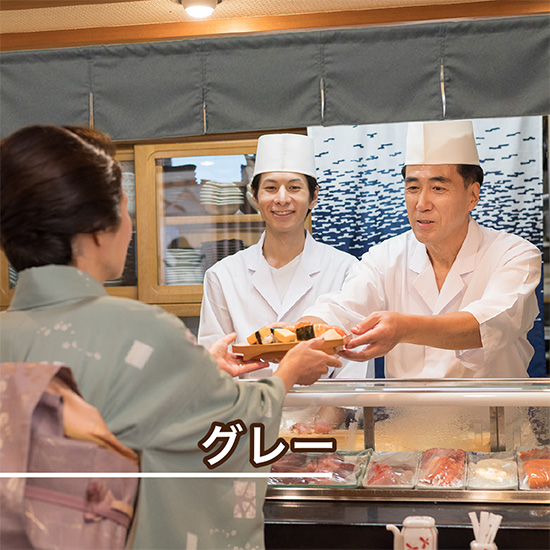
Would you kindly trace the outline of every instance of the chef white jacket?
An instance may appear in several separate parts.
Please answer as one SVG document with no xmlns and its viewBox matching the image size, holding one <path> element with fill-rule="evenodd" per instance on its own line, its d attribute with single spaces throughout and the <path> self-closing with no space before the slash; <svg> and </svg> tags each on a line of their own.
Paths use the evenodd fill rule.
<svg viewBox="0 0 550 550">
<path fill-rule="evenodd" d="M 358 262 L 354 256 L 317 241 L 308 232 L 301 258 L 282 304 L 272 278 L 270 267 L 262 253 L 265 231 L 257 244 L 219 261 L 206 272 L 198 335 L 199 343 L 207 348 L 222 337 L 232 332 L 237 332 L 236 343 L 244 343 L 248 336 L 264 326 L 277 321 L 292 323 L 302 317 L 304 309 L 314 304 L 318 296 L 341 288 L 345 277 Z M 362 363 L 344 361 L 342 368 L 335 370 L 333 377 L 359 378 L 374 377 L 373 361 Z M 273 369 L 262 369 L 249 374 L 254 378 L 270 375 Z"/>
<path fill-rule="evenodd" d="M 374 311 L 392 311 L 423 315 L 436 315 L 450 312 L 465 311 L 471 312 L 480 324 L 482 348 L 467 350 L 447 350 L 412 344 L 399 344 L 385 356 L 386 377 L 411 378 L 526 377 L 533 350 L 526 336 L 538 314 L 538 307 L 535 292 L 541 273 L 540 251 L 526 240 L 507 233 L 479 226 L 474 220 L 470 219 L 467 236 L 440 291 L 425 246 L 417 241 L 412 230 L 372 247 L 348 277 L 341 291 L 322 296 L 313 307 L 307 309 L 303 315 L 316 315 L 331 324 L 337 324 L 349 329 Z"/>
</svg>

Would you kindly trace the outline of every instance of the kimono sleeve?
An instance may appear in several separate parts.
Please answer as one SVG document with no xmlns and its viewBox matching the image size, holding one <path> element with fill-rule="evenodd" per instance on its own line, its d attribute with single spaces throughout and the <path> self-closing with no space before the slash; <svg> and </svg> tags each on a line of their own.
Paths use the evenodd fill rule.
<svg viewBox="0 0 550 550">
<path fill-rule="evenodd" d="M 173 452 L 196 450 L 198 441 L 205 435 L 213 421 L 228 422 L 239 418 L 243 420 L 269 418 L 278 426 L 278 419 L 285 393 L 284 384 L 279 378 L 269 383 L 258 383 L 249 387 L 240 387 L 230 375 L 220 370 L 216 362 L 205 348 L 197 344 L 195 338 L 179 319 L 165 312 L 157 310 L 132 327 L 132 338 L 151 348 L 147 362 L 140 369 L 129 367 L 115 390 L 117 402 L 122 404 L 116 412 L 116 424 L 124 433 L 124 443 L 137 449 L 155 448 Z"/>
</svg>

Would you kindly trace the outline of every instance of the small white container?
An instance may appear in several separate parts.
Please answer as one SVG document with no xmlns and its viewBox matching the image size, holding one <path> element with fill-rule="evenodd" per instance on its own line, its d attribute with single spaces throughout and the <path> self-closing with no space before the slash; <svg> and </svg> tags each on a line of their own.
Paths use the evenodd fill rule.
<svg viewBox="0 0 550 550">
<path fill-rule="evenodd" d="M 438 532 L 435 526 L 435 522 L 434 518 L 427 516 L 409 516 L 403 520 L 403 540 L 404 548 L 413 547 L 418 547 L 427 550 L 437 550 L 437 538 Z"/>
<path fill-rule="evenodd" d="M 403 527 L 401 531 L 394 525 L 387 525 L 385 529 L 390 530 L 394 533 L 394 550 L 402 550 L 408 548 L 412 548 L 416 547 L 425 550 L 437 550 L 437 540 L 438 532 L 435 526 L 435 519 L 429 516 L 408 516 L 403 521 Z"/>
<path fill-rule="evenodd" d="M 493 543 L 483 543 L 476 541 L 472 541 L 470 544 L 470 549 L 473 550 L 498 550 L 496 545 L 493 541 Z"/>
</svg>

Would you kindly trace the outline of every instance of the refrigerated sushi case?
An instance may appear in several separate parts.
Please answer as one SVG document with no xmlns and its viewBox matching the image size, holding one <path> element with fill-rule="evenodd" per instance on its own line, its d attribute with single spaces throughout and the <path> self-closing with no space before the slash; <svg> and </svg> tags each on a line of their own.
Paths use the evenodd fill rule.
<svg viewBox="0 0 550 550">
<path fill-rule="evenodd" d="M 288 393 L 279 433 L 281 438 L 335 437 L 338 453 L 353 455 L 368 453 L 370 459 L 378 455 L 397 453 L 422 455 L 434 449 L 460 450 L 470 462 L 480 457 L 505 456 L 519 461 L 522 453 L 534 449 L 550 449 L 550 381 L 546 379 L 494 379 L 382 380 L 321 380 L 309 387 L 296 387 Z M 399 524 L 408 515 L 431 515 L 440 529 L 440 548 L 467 548 L 472 537 L 468 512 L 486 510 L 503 515 L 499 548 L 547 548 L 550 537 L 550 487 L 531 489 L 522 481 L 519 467 L 517 486 L 504 489 L 493 486 L 483 487 L 469 479 L 467 465 L 463 484 L 457 488 L 416 484 L 405 486 L 368 486 L 365 467 L 354 484 L 327 484 L 319 481 L 279 484 L 270 479 L 265 508 L 267 548 L 391 548 L 391 537 L 384 531 L 387 523 Z M 341 422 L 322 434 L 316 433 L 315 425 L 326 417 Z M 346 536 L 346 546 L 339 546 L 339 536 Z M 363 547 L 366 535 L 373 542 Z"/>
</svg>

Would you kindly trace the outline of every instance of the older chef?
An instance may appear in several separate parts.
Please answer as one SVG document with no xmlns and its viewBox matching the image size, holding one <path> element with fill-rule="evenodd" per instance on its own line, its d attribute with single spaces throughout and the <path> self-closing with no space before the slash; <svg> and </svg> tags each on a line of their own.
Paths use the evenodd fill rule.
<svg viewBox="0 0 550 550">
<path fill-rule="evenodd" d="M 526 337 L 538 313 L 535 291 L 540 279 L 541 263 L 539 250 L 527 241 L 516 236 L 481 226 L 469 215 L 478 202 L 483 175 L 479 160 L 471 121 L 445 121 L 409 124 L 405 166 L 403 170 L 406 206 L 411 230 L 371 248 L 347 279 L 342 290 L 322 297 L 304 313 L 306 319 L 344 325 L 357 336 L 348 345 L 343 357 L 362 361 L 385 355 L 386 376 L 391 377 L 526 377 L 533 350 Z"/>
<path fill-rule="evenodd" d="M 322 294 L 340 289 L 346 276 L 359 261 L 349 254 L 317 241 L 304 228 L 304 221 L 317 202 L 318 190 L 315 169 L 313 140 L 307 136 L 296 134 L 267 134 L 259 138 L 252 184 L 252 193 L 266 226 L 258 243 L 218 262 L 206 272 L 198 338 L 201 344 L 208 347 L 224 336 L 236 333 L 236 342 L 245 342 L 248 336 L 262 327 L 275 322 L 288 322 L 295 319 Z M 367 364 L 350 362 L 338 370 L 338 377 L 361 378 L 373 375 L 372 361 L 367 374 Z M 265 376 L 272 371 L 266 368 L 253 373 L 253 377 Z"/>
</svg>

